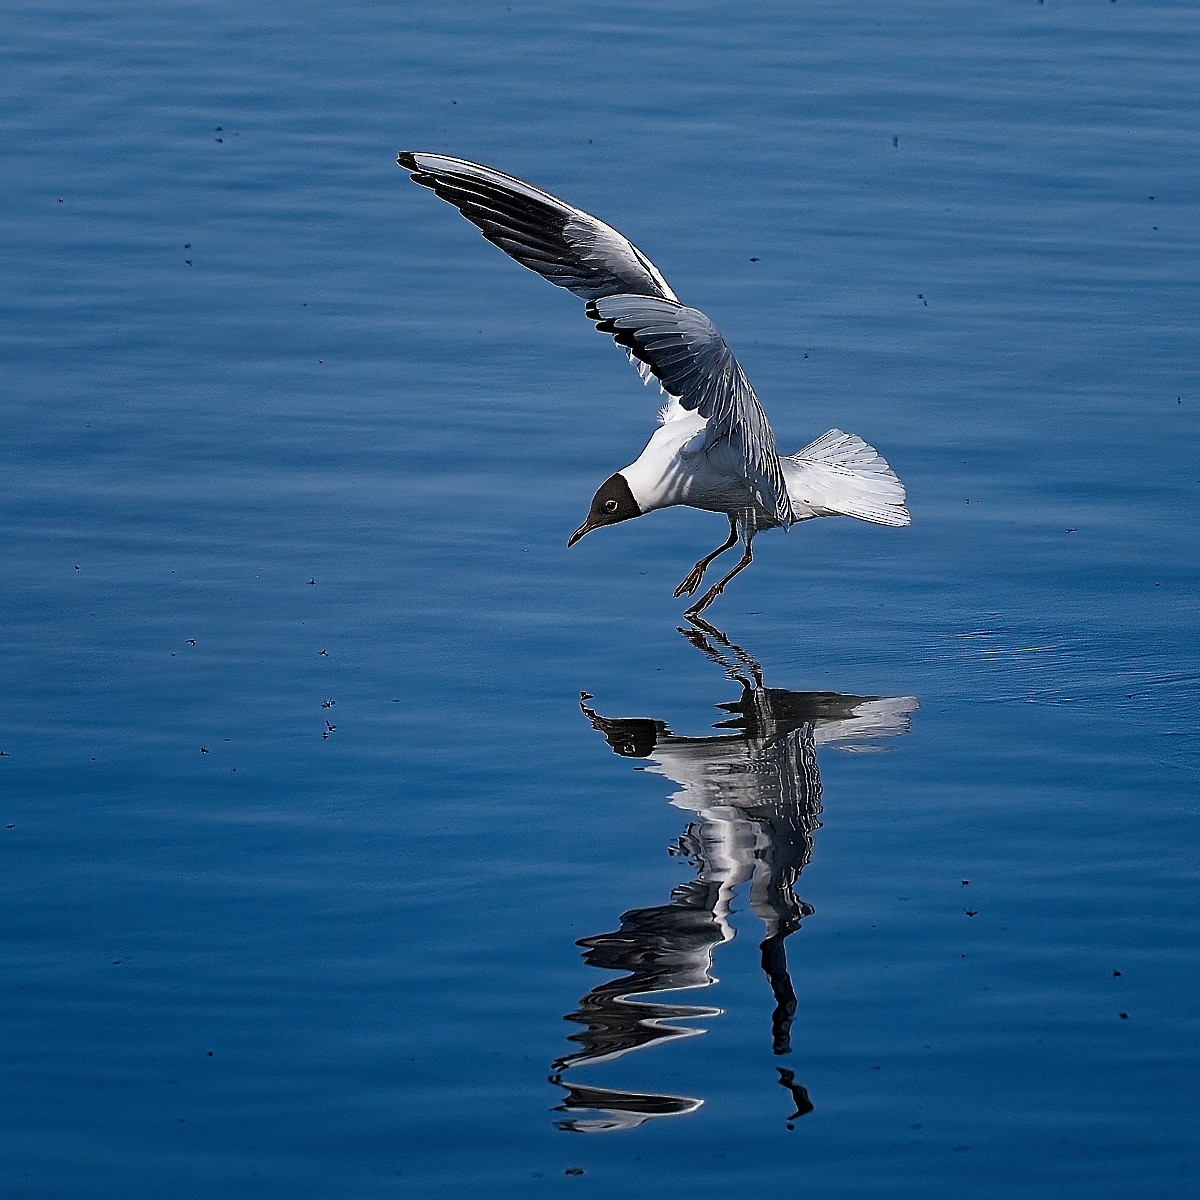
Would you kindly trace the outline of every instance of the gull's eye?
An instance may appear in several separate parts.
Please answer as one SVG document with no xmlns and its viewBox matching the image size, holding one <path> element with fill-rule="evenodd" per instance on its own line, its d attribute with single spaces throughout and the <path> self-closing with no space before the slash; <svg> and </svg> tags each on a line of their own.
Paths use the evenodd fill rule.
<svg viewBox="0 0 1200 1200">
<path fill-rule="evenodd" d="M 618 502 L 614 499 L 609 498 L 604 504 L 604 511 L 611 514 L 616 512 L 618 507 Z"/>
</svg>

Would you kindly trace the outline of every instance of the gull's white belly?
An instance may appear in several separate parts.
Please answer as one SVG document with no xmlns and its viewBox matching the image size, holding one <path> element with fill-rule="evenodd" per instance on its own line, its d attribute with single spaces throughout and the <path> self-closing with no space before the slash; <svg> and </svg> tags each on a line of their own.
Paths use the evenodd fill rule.
<svg viewBox="0 0 1200 1200">
<path fill-rule="evenodd" d="M 740 459 L 723 440 L 708 451 L 702 450 L 708 421 L 692 413 L 664 424 L 656 431 L 636 461 L 621 471 L 643 512 L 679 504 L 711 511 L 729 513 L 754 506 L 752 493 L 744 475 Z"/>
</svg>

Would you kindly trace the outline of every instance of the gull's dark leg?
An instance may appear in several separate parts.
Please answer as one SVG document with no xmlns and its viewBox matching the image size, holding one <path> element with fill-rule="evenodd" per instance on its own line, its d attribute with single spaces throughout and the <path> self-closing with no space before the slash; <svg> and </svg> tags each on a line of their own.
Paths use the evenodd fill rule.
<svg viewBox="0 0 1200 1200">
<path fill-rule="evenodd" d="M 715 550 L 698 561 L 687 576 L 676 589 L 674 593 L 675 598 L 694 593 L 698 587 L 707 568 L 717 557 L 736 544 L 738 537 L 738 532 L 736 518 L 729 516 L 730 530 L 728 539 Z"/>
<path fill-rule="evenodd" d="M 704 611 L 722 592 L 727 584 L 742 570 L 752 562 L 751 542 L 753 537 L 752 532 L 746 539 L 744 552 L 741 559 L 728 574 L 715 585 L 697 602 L 685 610 L 685 615 L 690 617 L 695 616 Z"/>
</svg>

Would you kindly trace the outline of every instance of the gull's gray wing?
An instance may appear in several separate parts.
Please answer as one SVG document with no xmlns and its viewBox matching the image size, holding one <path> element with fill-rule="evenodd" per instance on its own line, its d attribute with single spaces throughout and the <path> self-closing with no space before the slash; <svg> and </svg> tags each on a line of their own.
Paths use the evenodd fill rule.
<svg viewBox="0 0 1200 1200">
<path fill-rule="evenodd" d="M 747 379 L 717 329 L 702 312 L 682 306 L 656 266 L 622 234 L 593 216 L 529 184 L 487 166 L 444 155 L 422 152 L 401 152 L 396 161 L 418 182 L 455 207 L 491 241 L 523 266 L 588 301 L 588 314 L 624 348 L 645 382 L 652 376 L 685 407 L 709 419 L 706 450 L 725 436 L 739 454 L 758 503 L 786 526 L 793 518 L 772 431 Z"/>
<path fill-rule="evenodd" d="M 758 504 L 786 528 L 794 519 L 771 427 L 747 378 L 718 329 L 704 313 L 672 299 L 640 295 L 617 294 L 593 298 L 587 303 L 587 314 L 622 347 L 647 366 L 666 392 L 676 397 L 682 407 L 709 419 L 705 450 L 725 437 L 742 459 L 744 471 Z"/>
<path fill-rule="evenodd" d="M 480 229 L 485 237 L 525 267 L 586 300 L 623 293 L 677 299 L 655 265 L 623 235 L 600 220 L 527 183 L 486 166 L 443 155 L 421 152 L 403 152 L 398 155 L 398 165 L 409 171 L 414 181 L 434 191 Z"/>
</svg>

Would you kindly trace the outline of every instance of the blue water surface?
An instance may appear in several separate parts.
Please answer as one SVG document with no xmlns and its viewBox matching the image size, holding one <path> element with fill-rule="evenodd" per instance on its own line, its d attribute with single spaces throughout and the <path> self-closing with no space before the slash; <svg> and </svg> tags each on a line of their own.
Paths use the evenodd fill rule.
<svg viewBox="0 0 1200 1200">
<path fill-rule="evenodd" d="M 1197 732 L 1200 445 L 1200 10 L 1191 2 L 614 3 L 267 4 L 13 2 L 0 55 L 3 169 L 0 415 L 3 928 L 0 1191 L 30 1198 L 524 1196 L 555 1189 L 655 1199 L 727 1191 L 830 1197 L 1166 1197 L 1198 1192 Z M 567 295 L 517 267 L 394 165 L 399 149 L 434 149 L 494 164 L 604 217 L 653 257 L 682 299 L 712 315 L 737 353 L 789 453 L 836 425 L 876 444 L 909 486 L 910 530 L 825 520 L 765 536 L 702 630 L 686 624 L 671 588 L 725 532 L 712 514 L 669 510 L 565 546 L 600 481 L 639 453 L 659 402 Z"/>
</svg>

